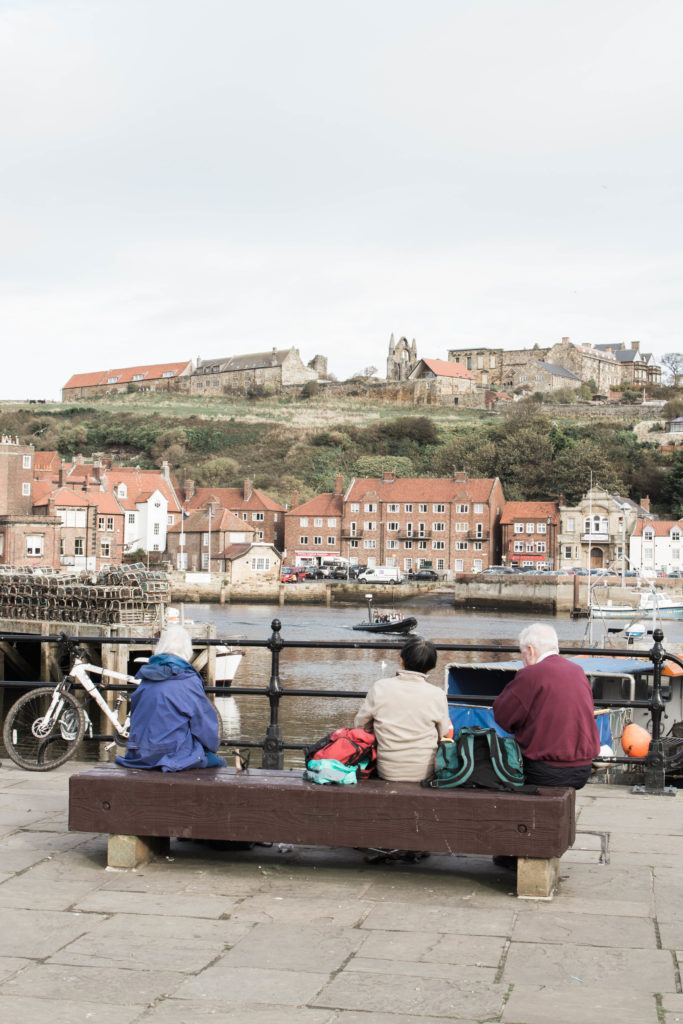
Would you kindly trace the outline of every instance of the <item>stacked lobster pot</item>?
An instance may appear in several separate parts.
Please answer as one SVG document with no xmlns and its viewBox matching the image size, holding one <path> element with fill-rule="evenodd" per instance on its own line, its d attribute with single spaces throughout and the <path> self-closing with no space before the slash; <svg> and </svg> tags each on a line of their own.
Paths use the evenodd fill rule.
<svg viewBox="0 0 683 1024">
<path fill-rule="evenodd" d="M 170 597 L 169 581 L 166 572 L 147 569 L 142 562 L 108 568 L 97 573 L 89 572 L 59 573 L 20 567 L 0 566 L 0 617 L 6 619 L 103 624 L 156 624 L 162 621 L 164 608 Z"/>
</svg>

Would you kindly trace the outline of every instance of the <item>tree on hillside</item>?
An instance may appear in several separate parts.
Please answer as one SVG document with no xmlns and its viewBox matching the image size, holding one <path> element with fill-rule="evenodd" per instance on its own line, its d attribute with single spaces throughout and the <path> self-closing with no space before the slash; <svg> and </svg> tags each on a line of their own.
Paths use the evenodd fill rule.
<svg viewBox="0 0 683 1024">
<path fill-rule="evenodd" d="M 670 352 L 663 355 L 662 360 L 662 364 L 668 371 L 671 378 L 671 383 L 675 388 L 679 385 L 683 376 L 683 352 Z"/>
<path fill-rule="evenodd" d="M 241 467 L 235 459 L 227 457 L 217 457 L 203 462 L 195 467 L 195 482 L 201 486 L 228 486 L 233 485 Z"/>
<path fill-rule="evenodd" d="M 384 472 L 391 472 L 400 477 L 410 477 L 415 475 L 415 469 L 412 460 L 406 456 L 384 455 L 362 455 L 356 461 L 353 468 L 354 474 L 360 477 L 381 477 Z"/>
<path fill-rule="evenodd" d="M 562 451 L 558 453 L 551 466 L 548 483 L 548 496 L 558 499 L 563 494 L 568 504 L 575 504 L 590 489 L 591 477 L 594 485 L 600 487 L 611 493 L 624 493 L 627 489 L 624 477 L 616 468 L 610 456 L 601 445 L 587 438 L 581 438 L 567 445 Z"/>
</svg>

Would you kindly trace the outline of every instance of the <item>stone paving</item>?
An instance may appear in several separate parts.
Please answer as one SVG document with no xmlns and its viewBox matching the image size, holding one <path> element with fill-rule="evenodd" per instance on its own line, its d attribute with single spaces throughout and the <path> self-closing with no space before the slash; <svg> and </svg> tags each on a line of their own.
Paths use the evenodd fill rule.
<svg viewBox="0 0 683 1024">
<path fill-rule="evenodd" d="M 634 796 L 624 787 L 592 785 L 579 795 L 578 843 L 561 861 L 561 890 L 552 902 L 523 901 L 514 896 L 511 876 L 478 857 L 433 857 L 418 865 L 367 865 L 357 852 L 276 847 L 224 853 L 190 843 L 172 844 L 170 856 L 131 873 L 105 869 L 106 837 L 69 833 L 66 827 L 67 783 L 72 766 L 44 775 L 23 772 L 5 761 L 0 772 L 0 1020 L 6 1024 L 296 1024 L 434 1024 L 448 1020 L 469 1024 L 683 1024 L 683 993 L 679 971 L 683 955 L 683 798 Z M 609 837 L 609 863 L 600 863 L 601 831 Z"/>
</svg>

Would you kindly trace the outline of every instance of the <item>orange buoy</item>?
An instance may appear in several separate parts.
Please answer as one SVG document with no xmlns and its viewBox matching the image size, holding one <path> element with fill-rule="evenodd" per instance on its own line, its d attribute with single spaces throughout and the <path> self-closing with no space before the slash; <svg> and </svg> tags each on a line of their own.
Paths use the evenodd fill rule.
<svg viewBox="0 0 683 1024">
<path fill-rule="evenodd" d="M 645 757 L 649 752 L 651 741 L 651 737 L 647 730 L 635 723 L 631 723 L 624 728 L 621 739 L 622 747 L 626 755 L 633 757 Z"/>
</svg>

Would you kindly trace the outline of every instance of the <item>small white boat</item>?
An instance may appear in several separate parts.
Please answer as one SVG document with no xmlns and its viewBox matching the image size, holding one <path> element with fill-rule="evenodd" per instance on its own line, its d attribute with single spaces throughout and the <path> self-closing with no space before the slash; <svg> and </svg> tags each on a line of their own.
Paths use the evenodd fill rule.
<svg viewBox="0 0 683 1024">
<path fill-rule="evenodd" d="M 644 615 L 654 616 L 663 620 L 683 618 L 683 598 L 669 596 L 657 591 L 648 591 L 640 595 L 640 599 L 638 605 L 617 604 L 609 600 L 601 604 L 593 597 L 592 607 L 593 615 L 597 618 L 601 617 L 626 619 Z"/>
</svg>

